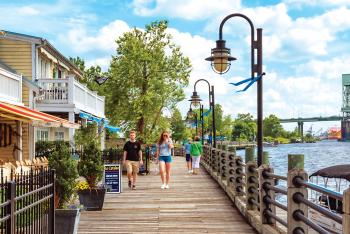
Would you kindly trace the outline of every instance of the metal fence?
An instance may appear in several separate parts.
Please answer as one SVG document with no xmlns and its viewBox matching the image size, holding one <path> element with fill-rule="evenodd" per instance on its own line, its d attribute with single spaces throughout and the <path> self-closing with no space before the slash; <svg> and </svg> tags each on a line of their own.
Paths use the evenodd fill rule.
<svg viewBox="0 0 350 234">
<path fill-rule="evenodd" d="M 54 211 L 55 213 L 54 202 L 55 185 L 54 178 L 55 170 L 46 169 L 43 168 L 39 170 L 33 169 L 27 172 L 23 172 L 13 175 L 13 181 L 7 181 L 5 176 L 1 178 L 0 187 L 0 196 L 1 200 L 0 207 L 0 233 L 12 234 L 19 233 L 23 234 L 32 233 L 36 234 L 47 233 L 54 233 Z"/>
</svg>

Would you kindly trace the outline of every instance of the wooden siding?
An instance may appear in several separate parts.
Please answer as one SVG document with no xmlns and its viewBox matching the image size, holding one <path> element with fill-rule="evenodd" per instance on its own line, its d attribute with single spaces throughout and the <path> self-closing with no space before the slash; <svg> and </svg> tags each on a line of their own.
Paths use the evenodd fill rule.
<svg viewBox="0 0 350 234">
<path fill-rule="evenodd" d="M 8 65 L 17 71 L 17 73 L 21 74 L 27 78 L 31 80 L 32 78 L 32 54 L 31 43 L 7 39 L 8 38 L 0 38 L 0 59 Z M 27 107 L 29 104 L 29 89 L 24 86 L 22 92 L 23 96 L 22 98 L 23 102 Z"/>
<path fill-rule="evenodd" d="M 12 144 L 6 147 L 0 147 L 0 159 L 4 162 L 15 162 L 16 160 L 14 154 L 14 147 L 16 142 L 16 138 L 14 134 L 12 137 Z M 28 133 L 29 125 L 26 123 L 22 123 L 22 151 L 22 160 L 29 159 L 29 142 Z M 3 123 L 10 124 L 14 132 L 16 129 L 16 122 L 13 120 L 0 120 L 0 123 Z"/>
</svg>

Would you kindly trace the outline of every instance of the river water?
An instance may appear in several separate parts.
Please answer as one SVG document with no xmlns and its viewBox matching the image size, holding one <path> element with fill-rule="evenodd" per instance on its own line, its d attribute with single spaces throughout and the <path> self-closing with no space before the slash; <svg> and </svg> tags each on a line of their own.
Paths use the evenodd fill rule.
<svg viewBox="0 0 350 234">
<path fill-rule="evenodd" d="M 308 174 L 311 174 L 316 171 L 323 168 L 330 166 L 342 164 L 350 164 L 350 142 L 340 142 L 333 140 L 327 140 L 314 143 L 312 143 L 281 144 L 276 147 L 264 147 L 264 151 L 269 151 L 269 159 L 270 163 L 274 169 L 274 173 L 281 175 L 286 175 L 288 170 L 288 154 L 304 154 L 305 165 L 304 166 Z M 236 153 L 244 159 L 244 151 L 240 150 Z"/>
</svg>

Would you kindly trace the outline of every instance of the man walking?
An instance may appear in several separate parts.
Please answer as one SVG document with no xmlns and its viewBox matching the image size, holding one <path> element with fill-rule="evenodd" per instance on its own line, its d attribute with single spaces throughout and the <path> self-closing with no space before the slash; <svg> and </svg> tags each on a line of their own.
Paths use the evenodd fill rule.
<svg viewBox="0 0 350 234">
<path fill-rule="evenodd" d="M 136 188 L 136 183 L 137 175 L 139 171 L 139 168 L 140 164 L 143 164 L 142 157 L 141 144 L 137 141 L 136 140 L 136 132 L 134 131 L 130 131 L 130 137 L 129 141 L 126 142 L 123 149 L 124 150 L 123 157 L 123 165 L 125 165 L 127 169 L 128 183 L 129 188 L 135 190 Z"/>
</svg>

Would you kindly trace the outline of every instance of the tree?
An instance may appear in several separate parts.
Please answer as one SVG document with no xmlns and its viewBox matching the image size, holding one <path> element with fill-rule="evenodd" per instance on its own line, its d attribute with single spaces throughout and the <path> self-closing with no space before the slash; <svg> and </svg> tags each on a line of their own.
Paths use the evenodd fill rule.
<svg viewBox="0 0 350 234">
<path fill-rule="evenodd" d="M 253 116 L 249 113 L 245 114 L 238 114 L 238 115 L 234 123 L 232 133 L 232 139 L 240 141 L 241 140 L 247 141 L 251 141 L 255 140 L 256 130 L 257 130 L 257 126 L 254 120 L 253 121 Z"/>
<path fill-rule="evenodd" d="M 232 119 L 231 115 L 228 115 L 224 116 L 222 123 L 222 127 L 220 131 L 220 135 L 225 136 L 227 140 L 229 140 L 231 139 L 231 135 L 234 122 Z"/>
<path fill-rule="evenodd" d="M 185 137 L 185 124 L 182 118 L 182 116 L 180 112 L 176 107 L 174 110 L 170 122 L 171 120 L 171 125 L 172 137 L 175 141 L 179 141 L 184 139 Z"/>
<path fill-rule="evenodd" d="M 106 83 L 105 95 L 107 100 L 107 113 L 110 117 L 113 123 L 121 125 L 126 129 L 136 128 L 141 138 L 146 143 L 149 136 L 153 134 L 161 117 L 162 110 L 166 107 L 172 109 L 177 103 L 185 98 L 183 88 L 187 85 L 191 68 L 189 59 L 183 55 L 178 46 L 171 42 L 171 35 L 165 32 L 168 26 L 167 21 L 160 21 L 146 25 L 145 31 L 136 28 L 123 34 L 117 41 L 116 55 L 112 57 L 109 73 L 110 78 Z"/>
<path fill-rule="evenodd" d="M 269 136 L 275 138 L 283 136 L 284 132 L 284 130 L 282 126 L 278 117 L 272 114 L 270 115 L 264 119 L 263 129 L 264 135 L 265 136 Z"/>
</svg>

